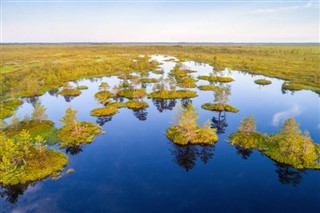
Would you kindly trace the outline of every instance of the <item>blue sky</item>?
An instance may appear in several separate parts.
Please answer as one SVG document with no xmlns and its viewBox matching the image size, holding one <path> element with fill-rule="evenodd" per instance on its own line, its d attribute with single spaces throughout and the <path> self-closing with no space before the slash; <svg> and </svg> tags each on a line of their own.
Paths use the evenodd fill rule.
<svg viewBox="0 0 320 213">
<path fill-rule="evenodd" d="M 225 1 L 176 1 L 155 1 L 111 1 L 95 0 L 91 1 L 77 0 L 56 1 L 52 0 L 26 0 L 22 1 L 14 0 L 2 0 L 1 25 L 2 23 L 1 42 L 319 42 L 319 1 L 267 1 L 243 1 L 239 0 Z"/>
</svg>

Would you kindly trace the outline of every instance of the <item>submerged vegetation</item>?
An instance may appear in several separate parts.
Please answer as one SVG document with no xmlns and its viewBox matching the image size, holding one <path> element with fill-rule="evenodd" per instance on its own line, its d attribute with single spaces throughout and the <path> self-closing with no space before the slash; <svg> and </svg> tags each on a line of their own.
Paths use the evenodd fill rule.
<svg viewBox="0 0 320 213">
<path fill-rule="evenodd" d="M 210 123 L 208 120 L 202 127 L 197 124 L 198 115 L 196 112 L 196 108 L 193 107 L 191 103 L 189 103 L 184 110 L 181 106 L 178 110 L 176 125 L 171 127 L 166 130 L 166 136 L 172 141 L 177 144 L 183 145 L 192 144 L 212 144 L 214 143 L 219 139 L 211 127 Z"/>
<path fill-rule="evenodd" d="M 230 134 L 230 143 L 245 149 L 257 149 L 275 161 L 289 165 L 299 169 L 320 169 L 320 162 L 318 161 L 320 157 L 320 145 L 313 142 L 306 130 L 303 134 L 299 128 L 299 124 L 296 123 L 292 117 L 288 119 L 281 128 L 279 133 L 277 134 L 266 135 L 256 131 L 256 125 L 252 116 L 247 117 L 240 122 L 240 126 L 237 132 Z"/>
<path fill-rule="evenodd" d="M 94 140 L 95 136 L 101 133 L 103 133 L 102 132 L 101 128 L 97 125 L 90 122 L 79 122 L 76 115 L 77 111 L 69 107 L 69 108 L 66 109 L 66 113 L 61 120 L 65 125 L 61 127 L 57 133 L 57 137 L 60 141 L 61 142 L 60 146 L 63 148 L 68 147 L 78 146 L 83 144 L 86 143 L 90 143 Z"/>
</svg>

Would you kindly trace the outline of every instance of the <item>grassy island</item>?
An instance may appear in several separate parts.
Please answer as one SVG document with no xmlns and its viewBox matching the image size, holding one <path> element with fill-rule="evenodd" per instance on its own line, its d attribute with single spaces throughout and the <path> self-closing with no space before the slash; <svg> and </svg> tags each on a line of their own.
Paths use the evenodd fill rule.
<svg viewBox="0 0 320 213">
<path fill-rule="evenodd" d="M 171 127 L 166 130 L 166 136 L 172 141 L 177 144 L 183 145 L 192 144 L 212 144 L 214 143 L 219 139 L 211 127 L 210 123 L 208 120 L 202 127 L 197 124 L 198 115 L 196 112 L 196 108 L 193 107 L 191 103 L 189 103 L 184 110 L 182 107 L 178 110 L 177 121 L 178 119 L 177 125 Z"/>
<path fill-rule="evenodd" d="M 206 110 L 215 111 L 224 111 L 236 113 L 239 111 L 238 109 L 228 104 L 212 103 L 206 103 L 201 106 L 201 107 Z"/>
<path fill-rule="evenodd" d="M 199 91 L 200 90 L 207 91 L 213 91 L 219 88 L 219 86 L 211 85 L 200 85 L 202 86 L 198 86 Z"/>
<path fill-rule="evenodd" d="M 210 82 L 214 82 L 227 83 L 234 81 L 234 79 L 230 77 L 224 77 L 212 75 L 208 75 L 210 76 L 198 76 L 198 79 L 202 80 L 206 80 Z"/>
<path fill-rule="evenodd" d="M 81 91 L 77 89 L 63 89 L 57 93 L 64 96 L 79 96 L 81 93 Z"/>
<path fill-rule="evenodd" d="M 88 89 L 88 87 L 84 85 L 80 85 L 75 88 L 79 90 L 84 90 Z"/>
<path fill-rule="evenodd" d="M 24 103 L 22 102 L 24 101 L 17 99 L 10 99 L 12 100 L 1 101 L 0 104 L 0 119 L 3 119 L 12 116 L 17 108 Z"/>
<path fill-rule="evenodd" d="M 195 91 L 187 90 L 179 90 L 173 91 L 167 90 L 163 90 L 161 91 L 153 92 L 149 94 L 148 93 L 148 98 L 165 99 L 171 99 L 188 98 L 192 98 L 197 97 L 197 93 Z"/>
<path fill-rule="evenodd" d="M 299 124 L 296 123 L 292 117 L 288 119 L 281 128 L 278 134 L 267 135 L 256 131 L 256 125 L 252 116 L 250 116 L 241 121 L 238 131 L 229 135 L 230 141 L 231 144 L 247 149 L 256 149 L 262 152 L 274 161 L 286 164 L 299 169 L 320 169 L 320 163 L 318 160 L 320 156 L 320 145 L 313 142 L 306 130 L 303 134 L 299 128 Z"/>
<path fill-rule="evenodd" d="M 265 79 L 258 79 L 254 81 L 256 84 L 261 85 L 268 85 L 272 83 L 272 81 Z"/>
<path fill-rule="evenodd" d="M 157 83 L 159 80 L 155 78 L 141 78 L 140 81 L 142 83 Z"/>
<path fill-rule="evenodd" d="M 303 89 L 303 85 L 295 83 L 288 82 L 284 82 L 282 85 L 282 90 L 298 91 Z"/>
<path fill-rule="evenodd" d="M 114 97 L 115 95 L 112 93 L 108 91 L 100 91 L 95 94 L 95 98 L 100 101 L 105 101 L 109 99 L 110 98 Z"/>
<path fill-rule="evenodd" d="M 126 102 L 123 105 L 128 108 L 131 109 L 135 109 L 133 110 L 139 109 L 143 109 L 149 107 L 148 103 L 141 101 L 134 100 L 130 100 Z"/>
<path fill-rule="evenodd" d="M 229 98 L 230 94 L 231 96 L 231 91 L 230 87 L 217 87 L 214 91 L 214 103 L 206 103 L 201 106 L 203 109 L 213 111 L 224 111 L 237 113 L 239 110 L 236 108 L 228 104 Z"/>
<path fill-rule="evenodd" d="M 118 96 L 128 98 L 128 99 L 132 99 L 136 97 L 138 95 L 142 97 L 143 97 L 147 94 L 146 93 L 144 88 L 139 88 L 141 89 L 126 89 L 122 90 L 117 93 Z"/>
<path fill-rule="evenodd" d="M 120 102 L 112 102 L 114 103 L 110 103 L 105 106 L 105 107 L 93 109 L 91 112 L 91 115 L 94 116 L 110 116 L 115 114 L 118 113 L 118 109 L 123 106 L 122 105 Z"/>
<path fill-rule="evenodd" d="M 89 122 L 79 122 L 76 117 L 77 111 L 73 110 L 70 107 L 66 109 L 66 113 L 65 115 L 61 120 L 61 122 L 65 123 L 65 125 L 61 127 L 57 133 L 57 137 L 60 141 L 61 142 L 60 147 L 63 148 L 68 147 L 79 146 L 85 143 L 90 143 L 94 140 L 95 136 L 101 133 L 103 133 L 102 132 L 101 128 L 97 125 L 93 123 Z"/>
</svg>

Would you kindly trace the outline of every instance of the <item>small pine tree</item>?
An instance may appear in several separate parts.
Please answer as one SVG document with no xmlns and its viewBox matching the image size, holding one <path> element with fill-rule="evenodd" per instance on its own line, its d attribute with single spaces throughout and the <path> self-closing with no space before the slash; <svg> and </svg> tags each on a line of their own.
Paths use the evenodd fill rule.
<svg viewBox="0 0 320 213">
<path fill-rule="evenodd" d="M 290 118 L 286 120 L 284 124 L 281 128 L 280 130 L 280 134 L 284 136 L 299 136 L 303 133 L 302 132 L 299 128 L 300 125 L 298 123 L 297 124 L 293 118 Z"/>
<path fill-rule="evenodd" d="M 11 126 L 15 128 L 16 130 L 18 127 L 19 123 L 19 119 L 16 115 L 16 113 L 14 113 L 11 120 Z"/>
<path fill-rule="evenodd" d="M 68 107 L 65 112 L 65 114 L 60 121 L 64 123 L 66 125 L 71 125 L 75 130 L 77 133 L 79 130 L 78 125 L 79 123 L 77 119 L 77 112 L 79 111 L 75 110 L 74 110 L 70 107 Z"/>
<path fill-rule="evenodd" d="M 247 116 L 249 117 L 243 119 L 240 121 L 240 125 L 238 129 L 240 132 L 245 133 L 255 132 L 256 130 L 256 123 L 252 115 Z"/>
<path fill-rule="evenodd" d="M 38 100 L 35 105 L 34 111 L 32 113 L 32 119 L 34 120 L 38 120 L 36 121 L 42 122 L 42 121 L 47 119 L 46 109 Z"/>
<path fill-rule="evenodd" d="M 104 92 L 107 92 L 109 89 L 110 88 L 107 82 L 102 82 L 99 87 L 100 90 Z"/>
</svg>

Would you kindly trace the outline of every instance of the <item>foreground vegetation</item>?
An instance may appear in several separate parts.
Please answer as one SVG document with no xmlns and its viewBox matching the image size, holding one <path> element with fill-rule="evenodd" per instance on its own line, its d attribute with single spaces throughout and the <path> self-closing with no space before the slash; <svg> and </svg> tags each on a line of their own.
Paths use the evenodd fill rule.
<svg viewBox="0 0 320 213">
<path fill-rule="evenodd" d="M 7 137 L 3 134 L 0 135 L 1 139 L 0 148 L 0 184 L 7 185 L 26 184 L 24 183 L 32 182 L 43 179 L 49 176 L 55 175 L 63 169 L 67 163 L 68 159 L 66 155 L 60 152 L 46 148 L 44 137 L 38 136 L 34 139 L 32 139 L 28 131 L 22 130 L 16 138 L 12 139 Z"/>
<path fill-rule="evenodd" d="M 208 120 L 202 127 L 197 124 L 198 115 L 196 112 L 196 108 L 193 107 L 191 103 L 189 103 L 184 110 L 182 107 L 178 109 L 177 118 L 177 124 L 171 127 L 166 130 L 166 136 L 172 141 L 177 144 L 183 145 L 192 144 L 212 144 L 214 143 L 219 139 L 215 133 L 211 128 L 210 122 Z"/>
<path fill-rule="evenodd" d="M 256 131 L 256 124 L 252 116 L 250 116 L 241 121 L 238 131 L 229 135 L 230 141 L 231 144 L 247 149 L 257 149 L 275 161 L 289 165 L 299 169 L 320 169 L 320 162 L 317 161 L 320 157 L 320 145 L 313 142 L 306 130 L 303 134 L 298 125 L 291 117 L 286 121 L 278 134 L 266 135 Z"/>
</svg>

